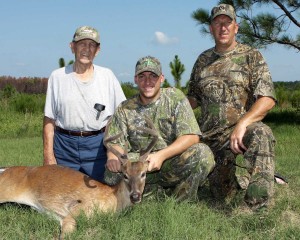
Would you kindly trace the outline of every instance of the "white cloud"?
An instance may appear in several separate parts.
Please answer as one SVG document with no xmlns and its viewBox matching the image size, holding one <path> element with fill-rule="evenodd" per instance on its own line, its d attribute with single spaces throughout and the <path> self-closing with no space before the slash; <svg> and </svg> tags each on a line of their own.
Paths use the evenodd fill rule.
<svg viewBox="0 0 300 240">
<path fill-rule="evenodd" d="M 175 37 L 168 37 L 165 33 L 158 31 L 157 31 L 153 34 L 155 34 L 155 38 L 154 38 L 153 42 L 158 44 L 165 45 L 177 43 L 179 42 L 179 39 Z"/>
</svg>

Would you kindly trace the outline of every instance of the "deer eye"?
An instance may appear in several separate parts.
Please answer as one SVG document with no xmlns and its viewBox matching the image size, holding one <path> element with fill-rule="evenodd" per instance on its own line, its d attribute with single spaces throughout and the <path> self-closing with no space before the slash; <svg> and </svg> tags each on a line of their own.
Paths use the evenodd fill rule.
<svg viewBox="0 0 300 240">
<path fill-rule="evenodd" d="M 141 175 L 142 179 L 143 178 L 146 176 L 146 172 L 143 172 Z"/>
</svg>

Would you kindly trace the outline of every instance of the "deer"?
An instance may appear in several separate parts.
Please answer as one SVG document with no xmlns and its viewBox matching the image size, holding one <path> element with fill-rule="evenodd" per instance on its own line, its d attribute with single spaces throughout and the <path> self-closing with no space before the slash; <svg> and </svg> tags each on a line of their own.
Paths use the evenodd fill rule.
<svg viewBox="0 0 300 240">
<path fill-rule="evenodd" d="M 57 165 L 31 166 L 20 166 L 4 167 L 0 169 L 0 203 L 11 202 L 27 205 L 39 211 L 54 216 L 60 223 L 60 232 L 59 239 L 63 239 L 68 234 L 72 233 L 76 228 L 76 217 L 82 212 L 89 217 L 97 210 L 103 212 L 114 212 L 123 210 L 125 208 L 141 202 L 142 194 L 144 189 L 148 165 L 147 158 L 153 148 L 158 140 L 158 136 L 153 124 L 150 120 L 146 118 L 146 123 L 151 127 L 137 127 L 135 128 L 151 136 L 151 140 L 149 144 L 145 149 L 141 149 L 138 161 L 132 161 L 128 158 L 127 145 L 126 145 L 123 153 L 115 149 L 110 142 L 117 139 L 122 136 L 123 132 L 109 137 L 106 136 L 108 127 L 106 129 L 104 140 L 104 144 L 108 150 L 115 154 L 121 163 L 121 171 L 122 177 L 120 182 L 113 186 L 108 185 L 97 181 L 78 171 L 65 167 Z"/>
</svg>

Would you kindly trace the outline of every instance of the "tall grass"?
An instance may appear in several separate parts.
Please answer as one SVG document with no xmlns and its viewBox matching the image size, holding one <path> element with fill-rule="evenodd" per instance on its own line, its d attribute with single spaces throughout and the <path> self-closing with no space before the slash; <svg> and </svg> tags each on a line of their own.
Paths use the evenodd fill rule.
<svg viewBox="0 0 300 240">
<path fill-rule="evenodd" d="M 161 240 L 186 239 L 190 240 L 211 239 L 300 239 L 300 146 L 300 125 L 294 123 L 286 124 L 279 121 L 270 121 L 269 123 L 277 140 L 276 151 L 276 169 L 289 180 L 289 185 L 276 185 L 275 206 L 269 211 L 249 215 L 239 211 L 234 205 L 229 208 L 224 206 L 215 204 L 206 187 L 200 191 L 199 202 L 195 203 L 177 203 L 173 198 L 159 199 L 144 199 L 142 203 L 117 214 L 97 214 L 89 220 L 84 216 L 78 217 L 78 230 L 67 239 L 113 239 L 118 240 L 157 239 Z M 42 150 L 41 123 L 42 119 L 40 115 L 11 115 L 7 113 L 8 120 L 1 116 L 1 120 L 6 120 L 7 134 L 2 135 L 4 129 L 0 129 L 0 166 L 19 165 L 42 165 Z M 38 213 L 30 208 L 14 204 L 1 204 L 0 209 L 0 239 L 51 239 L 59 234 L 59 223 L 43 214 Z M 14 127 L 9 126 L 12 121 L 13 126 L 17 122 L 29 125 L 30 131 L 17 136 Z M 38 126 L 35 133 L 32 126 Z"/>
</svg>

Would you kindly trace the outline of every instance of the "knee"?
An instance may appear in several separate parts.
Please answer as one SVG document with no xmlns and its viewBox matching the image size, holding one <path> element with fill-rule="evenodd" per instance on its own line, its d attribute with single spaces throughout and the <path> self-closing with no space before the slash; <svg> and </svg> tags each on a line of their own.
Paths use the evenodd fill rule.
<svg viewBox="0 0 300 240">
<path fill-rule="evenodd" d="M 215 165 L 214 155 L 210 148 L 205 144 L 203 143 L 198 143 L 196 144 L 195 144 L 191 147 L 185 152 L 187 158 L 188 155 L 189 161 L 196 163 L 194 164 L 198 166 L 199 166 L 206 168 L 206 171 L 211 172 Z"/>
<path fill-rule="evenodd" d="M 264 151 L 269 152 L 274 152 L 274 149 L 276 141 L 274 136 L 270 127 L 262 123 L 255 123 L 248 126 L 247 131 L 244 138 L 246 146 L 251 149 L 251 148 L 255 148 L 264 149 Z"/>
</svg>

